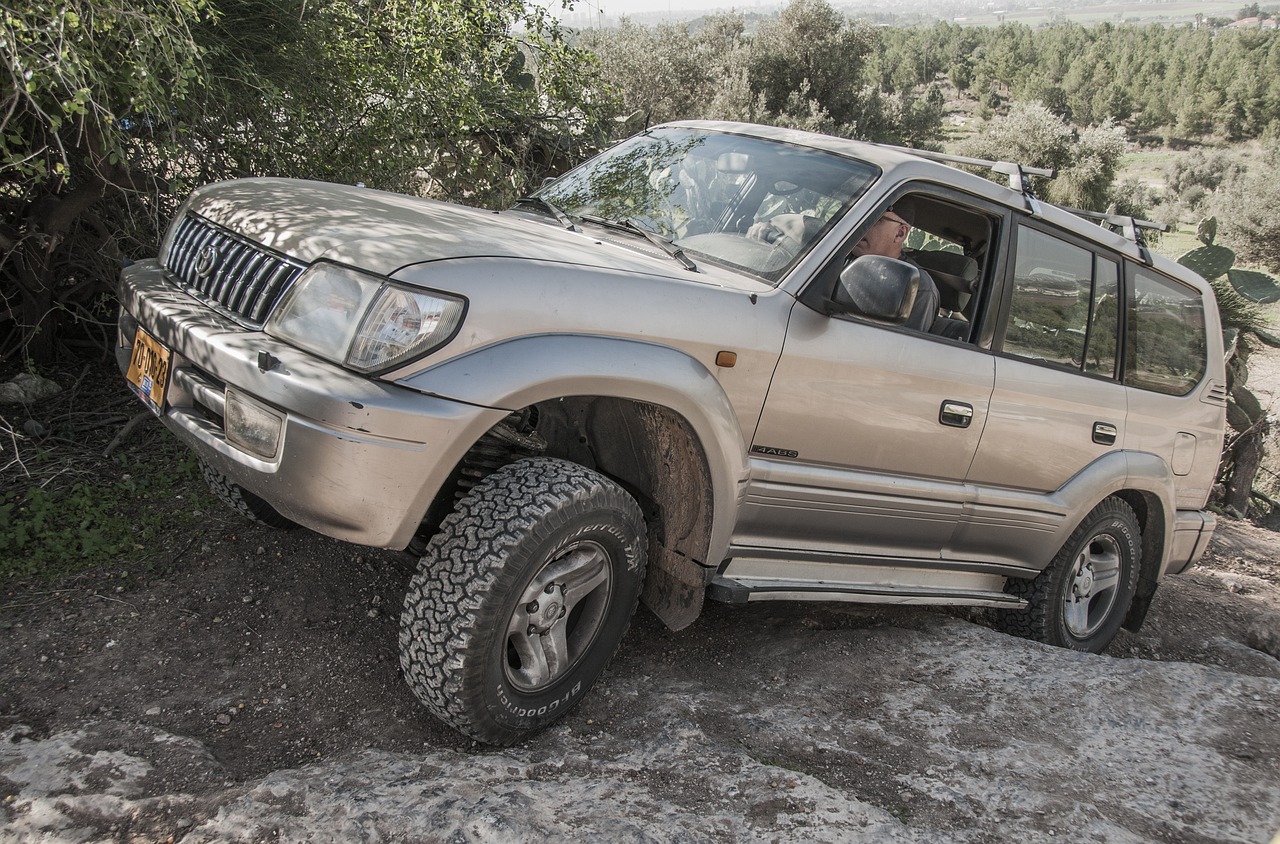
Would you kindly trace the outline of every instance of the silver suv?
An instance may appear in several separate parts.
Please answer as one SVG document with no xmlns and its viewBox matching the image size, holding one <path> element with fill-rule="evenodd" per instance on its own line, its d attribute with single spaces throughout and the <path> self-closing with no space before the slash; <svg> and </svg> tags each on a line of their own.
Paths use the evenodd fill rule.
<svg viewBox="0 0 1280 844">
<path fill-rule="evenodd" d="M 257 178 L 197 190 L 169 228 L 157 260 L 134 264 L 122 274 L 119 362 L 131 386 L 199 457 L 212 487 L 245 515 L 272 524 L 294 523 L 353 543 L 410 551 L 422 559 L 405 601 L 400 638 L 403 672 L 416 695 L 444 722 L 486 743 L 507 744 L 556 720 L 582 698 L 615 650 L 640 599 L 674 630 L 692 623 L 706 601 L 806 600 L 989 606 L 1005 631 L 1093 653 L 1142 622 L 1159 580 L 1196 562 L 1216 526 L 1205 508 L 1223 440 L 1226 389 L 1219 315 L 1209 286 L 1195 274 L 1148 251 L 1133 219 L 1090 220 L 1034 199 L 1018 164 L 974 161 L 1009 175 L 1009 188 L 920 153 L 781 129 L 692 121 L 656 127 L 619 144 L 499 214 L 344 185 Z M 866 254 L 858 247 L 887 216 L 906 240 L 901 255 Z"/>
</svg>

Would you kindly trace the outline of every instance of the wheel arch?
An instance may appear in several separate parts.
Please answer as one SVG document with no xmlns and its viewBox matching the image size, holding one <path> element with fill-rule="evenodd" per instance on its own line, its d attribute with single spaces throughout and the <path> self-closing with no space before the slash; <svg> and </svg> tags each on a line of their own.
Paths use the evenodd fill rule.
<svg viewBox="0 0 1280 844">
<path fill-rule="evenodd" d="M 1096 505 L 1110 496 L 1123 501 L 1134 511 L 1142 535 L 1139 579 L 1134 597 L 1123 625 L 1126 630 L 1138 631 L 1145 618 L 1158 584 L 1166 568 L 1172 540 L 1174 477 L 1166 461 L 1157 455 L 1139 451 L 1117 451 L 1104 456 L 1075 478 L 1060 497 L 1068 512 L 1075 515 L 1063 522 L 1059 544 Z"/>
<path fill-rule="evenodd" d="M 680 350 L 641 341 L 567 334 L 522 338 L 482 349 L 417 374 L 402 384 L 457 400 L 518 411 L 537 410 L 537 429 L 546 441 L 546 454 L 582 463 L 617 480 L 640 501 L 651 523 L 649 568 L 643 600 L 672 630 L 687 626 L 700 614 L 707 576 L 727 548 L 747 467 L 745 443 L 732 403 L 712 373 L 699 361 Z"/>
<path fill-rule="evenodd" d="M 1136 516 L 1141 532 L 1141 561 L 1136 590 L 1122 626 L 1128 630 L 1136 632 L 1144 621 L 1151 604 L 1167 558 L 1169 521 L 1164 504 L 1158 495 L 1152 491 L 1133 488 L 1127 488 L 1112 494 L 1128 504 Z"/>
</svg>

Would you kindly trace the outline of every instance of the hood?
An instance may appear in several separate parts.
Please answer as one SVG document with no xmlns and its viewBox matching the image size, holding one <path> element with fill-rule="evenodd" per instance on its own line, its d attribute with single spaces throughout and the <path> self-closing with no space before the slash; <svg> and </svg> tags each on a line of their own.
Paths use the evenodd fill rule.
<svg viewBox="0 0 1280 844">
<path fill-rule="evenodd" d="M 307 263 L 323 258 L 387 275 L 408 265 L 453 258 L 490 257 L 552 261 L 722 284 L 725 279 L 691 273 L 653 246 L 640 240 L 633 249 L 521 217 L 404 195 L 345 185 L 290 179 L 258 178 L 219 183 L 202 188 L 193 194 L 189 209 L 250 239 Z"/>
</svg>

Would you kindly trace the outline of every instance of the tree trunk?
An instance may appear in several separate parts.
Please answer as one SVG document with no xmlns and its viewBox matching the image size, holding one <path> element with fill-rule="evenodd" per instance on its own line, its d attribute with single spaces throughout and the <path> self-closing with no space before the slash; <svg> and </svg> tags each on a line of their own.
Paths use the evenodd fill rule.
<svg viewBox="0 0 1280 844">
<path fill-rule="evenodd" d="M 1227 480 L 1225 501 L 1226 509 L 1242 517 L 1248 515 L 1253 484 L 1262 461 L 1264 443 L 1268 426 L 1264 420 L 1239 436 L 1231 448 L 1233 466 L 1231 474 Z"/>
</svg>

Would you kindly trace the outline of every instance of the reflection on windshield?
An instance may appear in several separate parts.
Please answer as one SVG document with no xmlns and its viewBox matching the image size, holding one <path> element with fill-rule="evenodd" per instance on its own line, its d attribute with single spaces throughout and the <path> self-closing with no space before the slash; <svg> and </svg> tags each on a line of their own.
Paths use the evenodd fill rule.
<svg viewBox="0 0 1280 844">
<path fill-rule="evenodd" d="M 659 234 L 692 255 L 752 273 L 768 281 L 777 281 L 866 189 L 878 172 L 869 164 L 786 143 L 692 129 L 670 128 L 654 130 L 623 142 L 540 190 L 536 196 L 554 205 L 576 220 L 631 221 Z"/>
</svg>

